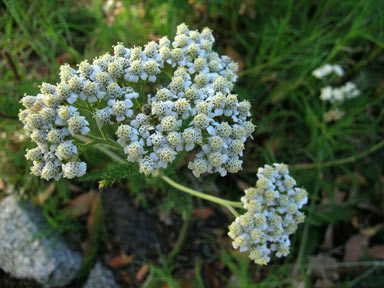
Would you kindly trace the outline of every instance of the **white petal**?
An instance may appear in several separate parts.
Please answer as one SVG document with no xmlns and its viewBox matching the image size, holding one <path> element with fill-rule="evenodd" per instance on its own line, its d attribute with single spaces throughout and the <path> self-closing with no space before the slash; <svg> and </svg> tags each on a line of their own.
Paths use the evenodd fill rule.
<svg viewBox="0 0 384 288">
<path fill-rule="evenodd" d="M 190 151 L 194 148 L 194 144 L 192 143 L 188 143 L 188 145 L 187 143 L 185 147 L 186 151 Z"/>
<path fill-rule="evenodd" d="M 216 131 L 214 127 L 210 126 L 208 127 L 206 128 L 208 129 L 206 129 L 209 134 L 213 136 L 217 135 L 216 134 Z"/>
</svg>

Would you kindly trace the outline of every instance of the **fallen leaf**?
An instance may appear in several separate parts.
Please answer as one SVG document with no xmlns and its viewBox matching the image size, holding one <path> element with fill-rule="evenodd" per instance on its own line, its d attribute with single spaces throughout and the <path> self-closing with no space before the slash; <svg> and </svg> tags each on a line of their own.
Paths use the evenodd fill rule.
<svg viewBox="0 0 384 288">
<path fill-rule="evenodd" d="M 334 226 L 335 225 L 332 224 L 328 225 L 328 226 L 324 236 L 324 240 L 322 244 L 321 245 L 321 249 L 326 250 L 328 250 L 334 247 L 333 239 L 334 233 Z"/>
<path fill-rule="evenodd" d="M 101 215 L 102 211 L 100 211 L 101 207 L 101 200 L 100 193 L 95 192 L 94 200 L 91 205 L 90 212 L 90 214 L 87 220 L 87 224 L 88 234 L 92 237 L 93 233 L 94 234 L 93 230 L 94 226 L 97 221 L 102 221 Z"/>
<path fill-rule="evenodd" d="M 71 217 L 76 217 L 87 214 L 90 210 L 92 204 L 95 199 L 95 194 L 92 190 L 89 192 L 81 195 L 70 201 L 70 202 L 65 210 L 68 212 Z"/>
<path fill-rule="evenodd" d="M 214 211 L 210 208 L 206 207 L 200 207 L 202 208 L 198 208 L 193 211 L 194 216 L 199 219 L 206 219 L 214 215 Z"/>
<path fill-rule="evenodd" d="M 380 260 L 384 259 L 384 245 L 376 245 L 378 246 L 373 246 L 373 247 L 369 249 L 369 254 L 373 257 L 377 259 L 382 259 Z"/>
<path fill-rule="evenodd" d="M 134 259 L 136 255 L 135 254 L 129 255 L 129 256 L 122 252 L 121 254 L 110 259 L 108 263 L 109 266 L 115 268 L 124 267 L 131 263 L 133 259 Z"/>
<path fill-rule="evenodd" d="M 357 261 L 364 255 L 364 251 L 368 244 L 368 241 L 369 237 L 365 235 L 359 234 L 355 234 L 349 238 L 346 244 L 345 249 L 344 258 L 344 262 L 352 262 Z"/>
<path fill-rule="evenodd" d="M 142 282 L 145 278 L 149 270 L 149 266 L 145 264 L 146 265 L 141 266 L 141 267 L 137 273 L 136 274 L 136 280 L 140 282 Z"/>
<path fill-rule="evenodd" d="M 37 195 L 35 199 L 37 202 L 37 203 L 41 205 L 45 203 L 45 202 L 52 194 L 55 190 L 55 183 L 51 183 L 45 190 Z"/>
<path fill-rule="evenodd" d="M 3 182 L 2 178 L 0 178 L 0 190 L 3 190 L 5 187 L 4 180 Z"/>
</svg>

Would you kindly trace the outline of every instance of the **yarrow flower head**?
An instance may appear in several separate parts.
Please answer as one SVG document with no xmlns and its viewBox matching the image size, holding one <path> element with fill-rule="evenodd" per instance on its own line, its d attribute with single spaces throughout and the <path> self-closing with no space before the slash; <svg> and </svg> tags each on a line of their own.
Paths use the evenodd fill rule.
<svg viewBox="0 0 384 288">
<path fill-rule="evenodd" d="M 330 86 L 327 86 L 321 89 L 321 93 L 320 98 L 323 101 L 328 101 L 332 103 L 340 103 L 348 99 L 352 99 L 357 97 L 360 95 L 360 91 L 357 88 L 355 84 L 351 82 L 347 82 L 346 84 L 340 87 L 335 88 Z"/>
<path fill-rule="evenodd" d="M 105 129 L 107 137 L 113 136 L 117 145 L 121 145 L 128 161 L 138 163 L 140 172 L 149 175 L 173 162 L 179 151 L 197 149 L 196 157 L 188 165 L 195 176 L 205 173 L 219 172 L 222 176 L 241 170 L 243 150 L 245 142 L 255 130 L 255 125 L 250 121 L 251 105 L 248 101 L 240 101 L 237 96 L 231 92 L 237 77 L 238 65 L 226 56 L 220 55 L 212 49 L 215 39 L 210 29 L 204 28 L 201 32 L 189 29 L 187 25 L 182 24 L 177 27 L 177 32 L 174 39 L 162 38 L 157 42 L 151 41 L 143 47 L 126 48 L 121 42 L 113 46 L 113 54 L 108 53 L 91 61 L 86 60 L 80 63 L 76 69 L 66 64 L 60 68 L 60 82 L 55 85 L 43 83 L 40 88 L 40 93 L 35 96 L 25 96 L 21 101 L 25 109 L 19 112 L 19 117 L 38 148 L 27 152 L 27 158 L 34 162 L 30 172 L 47 180 L 54 179 L 79 177 L 85 173 L 86 165 L 80 159 L 79 136 L 92 137 L 101 137 L 99 130 Z M 90 130 L 97 125 L 99 129 Z"/>
<path fill-rule="evenodd" d="M 325 121 L 328 122 L 336 121 L 342 118 L 345 114 L 345 112 L 337 107 L 342 104 L 345 100 L 352 99 L 358 97 L 361 93 L 354 82 L 348 82 L 343 85 L 339 87 L 326 86 L 322 88 L 321 87 L 320 98 L 322 101 L 331 103 L 333 107 L 330 111 L 325 112 L 323 116 Z M 329 75 L 333 73 L 340 77 L 344 75 L 344 71 L 341 66 L 337 65 L 326 64 L 319 68 L 315 69 L 312 73 L 313 76 L 318 79 L 322 79 Z"/>
<path fill-rule="evenodd" d="M 312 72 L 312 75 L 318 79 L 321 79 L 325 77 L 330 75 L 330 74 L 334 73 L 339 76 L 343 76 L 344 75 L 344 71 L 340 65 L 336 65 L 326 64 L 316 69 Z"/>
<path fill-rule="evenodd" d="M 288 256 L 290 244 L 289 236 L 295 232 L 298 225 L 304 221 L 305 215 L 299 210 L 308 202 L 307 192 L 305 189 L 296 187 L 296 182 L 289 174 L 288 166 L 285 164 L 273 164 L 273 166 L 267 165 L 258 169 L 257 175 L 258 179 L 255 186 L 245 190 L 245 195 L 241 199 L 246 213 L 236 218 L 234 222 L 230 225 L 228 234 L 233 241 L 233 247 L 243 252 L 248 251 L 250 258 L 260 265 L 267 264 L 270 260 L 271 254 L 275 254 L 277 257 Z"/>
</svg>

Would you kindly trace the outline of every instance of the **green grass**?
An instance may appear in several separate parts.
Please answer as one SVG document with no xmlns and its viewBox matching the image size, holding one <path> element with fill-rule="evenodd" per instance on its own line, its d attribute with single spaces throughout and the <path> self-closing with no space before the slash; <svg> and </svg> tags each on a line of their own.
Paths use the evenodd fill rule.
<svg viewBox="0 0 384 288">
<path fill-rule="evenodd" d="M 312 1 L 305 0 L 217 1 L 123 1 L 124 8 L 111 21 L 102 10 L 103 1 L 18 1 L 4 0 L 0 7 L 0 46 L 2 57 L 0 71 L 0 128 L 7 136 L 0 139 L 1 149 L 0 171 L 4 180 L 19 189 L 30 190 L 43 182 L 28 174 L 28 165 L 21 156 L 25 145 L 11 139 L 14 130 L 22 128 L 16 119 L 20 97 L 25 93 L 37 94 L 40 82 L 57 82 L 59 66 L 65 62 L 74 65 L 83 59 L 88 59 L 111 50 L 113 43 L 123 42 L 128 46 L 143 44 L 155 35 L 172 35 L 178 23 L 185 22 L 193 28 L 211 27 L 217 40 L 215 48 L 224 54 L 231 47 L 230 56 L 234 56 L 244 64 L 235 91 L 241 99 L 248 99 L 252 102 L 254 123 L 258 126 L 253 140 L 247 143 L 244 171 L 231 178 L 206 177 L 202 183 L 188 183 L 208 193 L 219 188 L 225 198 L 237 201 L 243 193 L 233 180 L 238 179 L 253 185 L 256 180 L 255 172 L 257 167 L 275 162 L 285 162 L 297 168 L 291 172 L 300 184 L 310 192 L 307 221 L 294 237 L 292 253 L 285 261 L 273 260 L 273 267 L 257 268 L 244 257 L 238 258 L 223 248 L 221 255 L 211 255 L 224 264 L 220 281 L 231 287 L 230 277 L 240 279 L 241 287 L 255 287 L 256 279 L 260 287 L 294 287 L 295 277 L 290 272 L 293 267 L 300 267 L 301 275 L 308 288 L 313 285 L 313 278 L 305 272 L 309 256 L 323 252 L 320 246 L 329 223 L 341 228 L 348 227 L 349 234 L 338 237 L 337 245 L 344 245 L 349 236 L 359 232 L 351 223 L 351 218 L 368 213 L 366 226 L 378 225 L 383 216 L 383 149 L 368 150 L 384 139 L 384 108 L 384 2 L 376 0 L 334 0 Z M 336 123 L 326 123 L 322 116 L 330 107 L 319 99 L 320 88 L 326 84 L 312 77 L 311 71 L 326 63 L 336 63 L 342 65 L 346 73 L 341 84 L 348 80 L 355 82 L 362 92 L 361 96 L 342 105 L 347 115 Z M 177 287 L 179 279 L 174 279 L 174 263 L 168 267 L 152 264 L 150 278 Z M 361 158 L 345 162 L 339 160 L 361 154 Z M 346 192 L 343 201 L 336 200 L 338 191 Z M 196 287 L 202 287 L 203 280 L 197 276 Z M 90 166 L 97 169 L 102 168 L 95 160 Z M 238 14 L 243 4 L 247 6 L 243 14 Z M 200 264 L 195 264 L 195 271 L 199 270 Z"/>
</svg>

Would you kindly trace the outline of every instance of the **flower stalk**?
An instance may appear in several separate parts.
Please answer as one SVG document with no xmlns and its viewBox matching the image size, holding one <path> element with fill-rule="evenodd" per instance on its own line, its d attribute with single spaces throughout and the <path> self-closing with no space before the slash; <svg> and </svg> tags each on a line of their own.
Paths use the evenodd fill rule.
<svg viewBox="0 0 384 288">
<path fill-rule="evenodd" d="M 185 186 L 176 182 L 167 176 L 159 174 L 155 174 L 154 176 L 158 176 L 167 183 L 178 190 L 189 194 L 196 197 L 221 205 L 225 207 L 236 217 L 240 216 L 239 215 L 234 208 L 243 208 L 242 202 L 231 201 L 227 200 L 214 196 L 200 192 L 191 188 Z M 111 144 L 103 141 L 100 137 L 95 140 L 90 140 L 85 138 L 87 137 L 77 137 L 79 141 L 87 142 L 84 144 L 88 147 L 93 145 L 102 143 L 111 146 Z M 105 149 L 104 147 L 96 146 L 97 149 L 104 153 L 109 155 L 114 160 L 120 163 L 125 163 L 126 161 L 111 151 Z"/>
<path fill-rule="evenodd" d="M 174 181 L 168 177 L 164 175 L 160 175 L 161 180 L 162 179 L 170 185 L 178 190 L 200 198 L 206 200 L 210 201 L 228 208 L 233 215 L 237 217 L 239 215 L 234 208 L 243 208 L 242 202 L 238 202 L 226 200 L 218 197 L 203 193 L 182 185 Z"/>
</svg>

